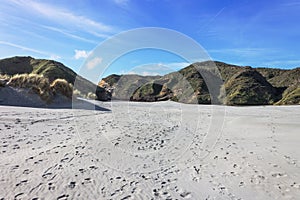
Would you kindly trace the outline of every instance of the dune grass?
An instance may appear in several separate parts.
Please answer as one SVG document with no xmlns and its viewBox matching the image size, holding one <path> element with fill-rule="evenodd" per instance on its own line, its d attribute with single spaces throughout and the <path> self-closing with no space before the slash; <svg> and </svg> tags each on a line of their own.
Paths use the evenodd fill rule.
<svg viewBox="0 0 300 200">
<path fill-rule="evenodd" d="M 55 80 L 51 83 L 50 88 L 51 89 L 53 93 L 59 93 L 69 98 L 72 98 L 73 91 L 73 87 L 72 84 L 68 83 L 65 79 L 57 79 Z"/>
<path fill-rule="evenodd" d="M 12 87 L 19 88 L 28 89 L 33 92 L 37 94 L 41 97 L 41 99 L 47 102 L 47 103 L 51 103 L 55 95 L 59 93 L 71 99 L 72 98 L 73 90 L 73 86 L 65 80 L 63 79 L 57 79 L 50 83 L 48 78 L 45 77 L 41 75 L 35 74 L 17 74 L 9 78 L 7 85 Z"/>
<path fill-rule="evenodd" d="M 41 98 L 43 100 L 47 102 L 51 102 L 51 101 L 53 94 L 49 86 L 50 84 L 48 78 L 46 78 L 40 75 L 34 74 L 17 74 L 13 76 L 12 76 L 9 81 L 8 84 L 10 86 L 18 88 L 30 89 L 32 91 L 38 94 Z"/>
<path fill-rule="evenodd" d="M 0 74 L 0 87 L 5 87 L 7 82 L 8 82 L 11 77 L 10 75 L 4 74 Z"/>
</svg>

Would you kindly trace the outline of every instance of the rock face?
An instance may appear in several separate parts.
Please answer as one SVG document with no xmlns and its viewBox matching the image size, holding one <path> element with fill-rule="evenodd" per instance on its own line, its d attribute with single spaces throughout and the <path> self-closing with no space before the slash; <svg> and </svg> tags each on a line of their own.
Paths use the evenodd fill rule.
<svg viewBox="0 0 300 200">
<path fill-rule="evenodd" d="M 42 75 L 48 79 L 50 83 L 57 79 L 65 79 L 69 83 L 75 86 L 75 87 L 82 95 L 86 95 L 89 93 L 94 93 L 97 97 L 98 100 L 110 100 L 111 94 L 103 88 L 96 85 L 84 78 L 78 75 L 72 70 L 61 63 L 52 60 L 40 59 L 35 59 L 31 57 L 11 57 L 13 58 L 8 58 L 0 60 L 0 74 L 3 75 L 27 74 L 35 74 Z"/>
<path fill-rule="evenodd" d="M 258 72 L 254 69 L 250 68 L 247 68 L 242 71 L 237 73 L 226 82 L 224 86 L 226 93 L 225 103 L 229 105 L 263 105 L 272 104 L 277 101 L 276 94 L 276 89 Z"/>
</svg>

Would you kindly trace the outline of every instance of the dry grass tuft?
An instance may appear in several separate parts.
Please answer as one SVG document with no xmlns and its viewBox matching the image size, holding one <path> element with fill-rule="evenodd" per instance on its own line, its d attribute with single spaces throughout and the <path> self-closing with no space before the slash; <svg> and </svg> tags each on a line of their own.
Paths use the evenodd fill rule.
<svg viewBox="0 0 300 200">
<path fill-rule="evenodd" d="M 91 92 L 89 92 L 86 96 L 86 98 L 93 100 L 97 99 L 97 98 L 96 94 L 95 94 Z"/>
<path fill-rule="evenodd" d="M 40 95 L 41 99 L 47 102 L 50 102 L 52 98 L 53 94 L 49 86 L 49 82 L 48 78 L 46 78 L 40 75 L 34 74 L 19 74 L 12 76 L 7 84 L 10 86 L 18 88 L 26 88 L 31 90 L 39 95 Z"/>
<path fill-rule="evenodd" d="M 72 98 L 73 91 L 73 87 L 72 84 L 68 83 L 65 79 L 57 79 L 55 80 L 51 83 L 50 88 L 54 93 L 59 93 L 69 98 Z"/>
<path fill-rule="evenodd" d="M 10 75 L 4 74 L 0 74 L 0 79 L 5 80 L 9 81 L 8 80 L 12 77 Z"/>
</svg>

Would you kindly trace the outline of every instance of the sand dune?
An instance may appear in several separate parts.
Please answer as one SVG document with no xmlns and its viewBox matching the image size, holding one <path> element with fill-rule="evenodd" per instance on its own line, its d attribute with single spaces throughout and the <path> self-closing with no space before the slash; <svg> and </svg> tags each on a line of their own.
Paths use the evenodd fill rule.
<svg viewBox="0 0 300 200">
<path fill-rule="evenodd" d="M 104 109 L 93 110 L 71 109 L 44 109 L 0 106 L 1 118 L 0 131 L 1 135 L 0 156 L 0 199 L 149 199 L 298 199 L 300 195 L 300 155 L 299 150 L 300 106 L 284 106 L 234 107 L 199 105 L 188 105 L 171 102 L 143 103 L 129 102 L 97 102 L 97 106 Z"/>
</svg>

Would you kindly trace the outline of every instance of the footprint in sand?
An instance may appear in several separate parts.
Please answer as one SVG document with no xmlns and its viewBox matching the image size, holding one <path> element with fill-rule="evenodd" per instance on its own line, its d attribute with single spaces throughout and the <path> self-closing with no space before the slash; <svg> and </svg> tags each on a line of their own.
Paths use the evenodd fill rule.
<svg viewBox="0 0 300 200">
<path fill-rule="evenodd" d="M 75 181 L 71 181 L 68 186 L 71 190 L 72 189 L 75 188 L 76 184 L 76 182 Z"/>
<path fill-rule="evenodd" d="M 275 178 L 285 177 L 288 175 L 284 173 L 278 173 L 280 172 L 276 173 L 272 173 L 271 176 Z"/>
<path fill-rule="evenodd" d="M 70 195 L 64 194 L 62 195 L 58 197 L 57 196 L 57 200 L 67 200 L 69 196 Z"/>
</svg>

